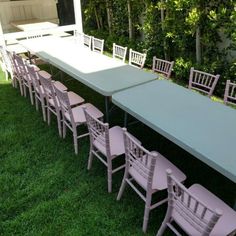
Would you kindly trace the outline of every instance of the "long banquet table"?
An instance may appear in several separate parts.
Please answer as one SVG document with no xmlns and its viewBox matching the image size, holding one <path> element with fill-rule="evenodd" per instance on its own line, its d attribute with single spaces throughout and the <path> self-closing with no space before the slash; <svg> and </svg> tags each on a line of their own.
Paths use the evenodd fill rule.
<svg viewBox="0 0 236 236">
<path fill-rule="evenodd" d="M 176 84 L 165 80 L 157 80 L 116 93 L 112 97 L 113 103 L 147 125 L 154 130 L 173 142 L 228 178 L 236 184 L 236 151 L 235 147 L 236 133 L 236 110 L 214 101 L 205 96 L 199 94 Z"/>
<path fill-rule="evenodd" d="M 35 54 L 44 60 L 68 74 L 79 81 L 106 97 L 106 114 L 108 119 L 109 108 L 108 107 L 109 97 L 115 93 L 122 90 L 138 85 L 149 82 L 157 78 L 156 74 L 142 70 L 132 66 L 122 63 L 122 62 L 104 55 L 99 54 L 88 49 L 82 46 L 76 38 L 72 37 L 66 38 L 62 38 L 50 36 L 19 41 L 24 47 L 29 51 Z"/>
</svg>

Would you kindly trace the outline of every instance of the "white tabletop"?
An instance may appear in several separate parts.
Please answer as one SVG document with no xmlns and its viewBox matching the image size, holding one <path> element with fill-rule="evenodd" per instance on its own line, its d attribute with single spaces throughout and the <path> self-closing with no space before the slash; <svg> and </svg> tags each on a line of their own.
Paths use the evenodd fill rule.
<svg viewBox="0 0 236 236">
<path fill-rule="evenodd" d="M 11 26 L 12 25 L 17 28 L 21 30 L 26 31 L 40 30 L 53 28 L 58 27 L 58 25 L 54 23 L 47 21 L 45 21 L 37 19 L 31 19 L 27 20 L 17 21 L 11 22 Z"/>
<path fill-rule="evenodd" d="M 91 51 L 87 48 L 83 47 L 74 37 L 64 38 L 50 36 L 35 39 L 25 40 L 19 42 L 27 49 L 51 64 L 57 67 L 94 90 L 105 96 L 109 96 L 118 91 L 151 81 L 157 78 L 156 74 L 139 69 L 112 58 Z"/>
</svg>

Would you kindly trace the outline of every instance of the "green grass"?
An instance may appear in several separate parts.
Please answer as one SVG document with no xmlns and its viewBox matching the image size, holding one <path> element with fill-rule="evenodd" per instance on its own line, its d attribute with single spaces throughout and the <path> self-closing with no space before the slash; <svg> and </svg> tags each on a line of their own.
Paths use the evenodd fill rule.
<svg viewBox="0 0 236 236">
<path fill-rule="evenodd" d="M 65 140 L 59 139 L 55 117 L 50 127 L 43 121 L 41 112 L 37 112 L 34 106 L 31 106 L 29 99 L 20 96 L 19 90 L 12 88 L 11 83 L 6 81 L 0 73 L 0 235 L 138 235 L 144 235 L 141 231 L 144 207 L 144 203 L 131 189 L 127 188 L 120 202 L 115 201 L 123 175 L 122 171 L 114 176 L 113 193 L 107 194 L 106 168 L 95 158 L 90 172 L 86 170 L 89 147 L 88 137 L 79 141 L 79 156 L 74 155 L 72 136 L 69 131 Z M 227 179 L 175 145 L 142 124 L 129 127 L 129 131 L 139 138 L 148 149 L 157 149 L 186 173 L 188 177 L 186 182 L 187 186 L 195 182 L 201 183 L 229 204 L 233 204 L 233 198 L 236 194 L 235 185 Z M 65 83 L 70 89 L 78 93 L 88 101 L 104 111 L 104 98 L 73 79 Z M 151 212 L 147 235 L 155 235 L 165 215 L 166 204 Z M 113 124 L 122 125 L 123 114 L 119 109 L 111 118 Z M 173 235 L 168 230 L 165 235 Z"/>
</svg>

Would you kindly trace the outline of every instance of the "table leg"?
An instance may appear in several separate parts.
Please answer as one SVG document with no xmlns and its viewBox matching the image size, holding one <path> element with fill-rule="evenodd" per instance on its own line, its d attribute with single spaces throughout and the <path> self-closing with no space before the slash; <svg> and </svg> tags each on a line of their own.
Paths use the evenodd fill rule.
<svg viewBox="0 0 236 236">
<path fill-rule="evenodd" d="M 124 127 L 128 127 L 127 126 L 128 115 L 127 112 L 124 112 Z"/>
<path fill-rule="evenodd" d="M 107 96 L 105 96 L 105 110 L 106 122 L 110 123 L 109 122 L 109 97 Z"/>
</svg>

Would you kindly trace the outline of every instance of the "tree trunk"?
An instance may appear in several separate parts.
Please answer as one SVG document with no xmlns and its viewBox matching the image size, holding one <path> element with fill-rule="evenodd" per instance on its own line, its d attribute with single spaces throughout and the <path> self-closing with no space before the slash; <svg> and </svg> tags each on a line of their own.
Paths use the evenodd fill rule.
<svg viewBox="0 0 236 236">
<path fill-rule="evenodd" d="M 97 9 L 95 5 L 94 10 L 95 15 L 97 26 L 97 27 L 100 31 L 101 28 L 99 19 Z"/>
<path fill-rule="evenodd" d="M 200 37 L 200 30 L 199 26 L 197 26 L 196 33 L 196 62 L 200 64 L 201 62 L 201 52 Z"/>
<path fill-rule="evenodd" d="M 165 22 L 165 14 L 163 6 L 163 0 L 161 0 L 161 7 L 162 5 L 161 10 L 161 22 L 162 32 L 164 37 L 163 38 L 163 44 L 164 54 L 165 60 L 168 60 L 169 59 L 167 53 L 167 45 L 164 33 L 165 31 L 164 20 Z"/>
<path fill-rule="evenodd" d="M 112 10 L 110 5 L 110 1 L 108 0 L 106 0 L 106 4 L 107 18 L 108 24 L 109 34 L 113 33 L 112 32 Z"/>
<path fill-rule="evenodd" d="M 132 40 L 133 38 L 133 31 L 132 20 L 131 11 L 131 7 L 130 0 L 127 0 L 128 14 L 129 29 L 129 39 Z"/>
</svg>

